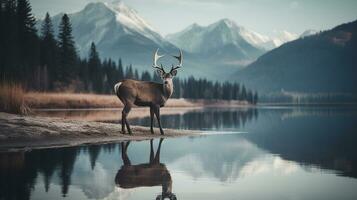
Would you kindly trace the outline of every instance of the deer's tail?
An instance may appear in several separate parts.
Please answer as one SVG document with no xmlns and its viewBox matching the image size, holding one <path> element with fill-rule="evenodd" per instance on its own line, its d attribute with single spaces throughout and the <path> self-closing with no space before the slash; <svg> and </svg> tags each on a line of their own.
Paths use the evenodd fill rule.
<svg viewBox="0 0 357 200">
<path fill-rule="evenodd" d="M 118 91 L 120 86 L 122 83 L 123 82 L 118 82 L 118 83 L 114 85 L 114 90 L 116 95 L 117 94 L 118 96 Z"/>
</svg>

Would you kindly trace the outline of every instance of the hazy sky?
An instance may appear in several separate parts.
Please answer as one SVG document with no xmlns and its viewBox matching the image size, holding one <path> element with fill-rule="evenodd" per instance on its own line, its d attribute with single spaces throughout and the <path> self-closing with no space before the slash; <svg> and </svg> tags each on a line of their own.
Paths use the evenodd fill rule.
<svg viewBox="0 0 357 200">
<path fill-rule="evenodd" d="M 155 28 L 163 35 L 179 31 L 191 24 L 195 22 L 201 25 L 206 25 L 223 18 L 229 18 L 246 27 L 263 34 L 271 35 L 276 31 L 280 31 L 285 30 L 291 32 L 300 34 L 307 29 L 313 29 L 322 30 L 329 29 L 341 23 L 352 21 L 357 19 L 357 0 L 122 0 L 128 5 L 133 8 Z M 30 0 L 36 17 L 43 17 L 47 10 L 52 16 L 60 12 L 72 13 L 81 10 L 87 3 L 97 1 L 95 0 Z M 102 1 L 112 1 L 110 0 L 99 0 Z"/>
</svg>

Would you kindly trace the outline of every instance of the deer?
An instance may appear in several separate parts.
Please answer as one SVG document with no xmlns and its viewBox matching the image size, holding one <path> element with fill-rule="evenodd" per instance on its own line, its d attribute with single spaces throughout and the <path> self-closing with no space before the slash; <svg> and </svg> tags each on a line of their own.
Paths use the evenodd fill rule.
<svg viewBox="0 0 357 200">
<path fill-rule="evenodd" d="M 115 177 L 115 182 L 116 186 L 121 188 L 128 189 L 132 188 L 143 187 L 162 186 L 162 193 L 156 197 L 156 200 L 162 200 L 168 198 L 171 200 L 177 200 L 176 195 L 172 191 L 172 179 L 169 171 L 164 164 L 160 162 L 160 157 L 161 145 L 163 141 L 163 138 L 160 139 L 156 153 L 154 155 L 153 143 L 153 139 L 150 140 L 150 158 L 148 163 L 144 163 L 135 165 L 132 164 L 127 154 L 127 150 L 130 143 L 130 141 L 124 142 L 121 143 L 121 155 L 123 163 L 121 167 L 118 171 Z"/>
<path fill-rule="evenodd" d="M 154 54 L 153 59 L 153 63 L 152 67 L 156 70 L 163 82 L 164 83 L 159 83 L 146 81 L 142 81 L 130 79 L 125 79 L 121 81 L 114 85 L 114 91 L 117 96 L 124 106 L 122 112 L 122 117 L 121 121 L 122 129 L 122 133 L 125 134 L 125 125 L 130 135 L 132 134 L 127 118 L 130 111 L 134 105 L 144 107 L 150 107 L 150 115 L 151 121 L 150 130 L 153 135 L 154 133 L 153 127 L 154 115 L 155 115 L 157 120 L 161 135 L 164 135 L 160 119 L 160 108 L 165 106 L 165 104 L 170 97 L 173 93 L 174 89 L 173 84 L 173 79 L 177 74 L 177 70 L 182 67 L 183 57 L 181 49 L 179 56 L 172 56 L 180 62 L 175 67 L 172 63 L 171 70 L 167 73 L 164 69 L 162 64 L 158 65 L 157 63 L 160 58 L 164 56 L 158 54 L 159 49 L 157 49 Z"/>
</svg>

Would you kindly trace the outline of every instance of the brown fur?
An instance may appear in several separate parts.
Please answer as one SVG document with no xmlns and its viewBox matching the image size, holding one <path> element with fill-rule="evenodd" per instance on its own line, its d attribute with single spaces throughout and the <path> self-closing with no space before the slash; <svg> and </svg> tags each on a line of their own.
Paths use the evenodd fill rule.
<svg viewBox="0 0 357 200">
<path fill-rule="evenodd" d="M 122 102 L 124 106 L 122 113 L 122 132 L 125 133 L 125 124 L 127 128 L 130 135 L 131 133 L 130 126 L 126 118 L 129 113 L 131 109 L 134 105 L 139 106 L 145 106 L 150 107 L 151 127 L 151 131 L 153 134 L 153 118 L 155 114 L 156 116 L 160 130 L 160 134 L 164 134 L 161 126 L 160 117 L 160 107 L 163 107 L 168 99 L 169 99 L 173 92 L 172 80 L 172 76 L 170 77 L 164 77 L 165 80 L 170 79 L 171 81 L 166 84 L 161 84 L 152 82 L 140 81 L 130 79 L 126 79 L 122 80 L 120 85 L 117 89 L 116 94 Z"/>
</svg>

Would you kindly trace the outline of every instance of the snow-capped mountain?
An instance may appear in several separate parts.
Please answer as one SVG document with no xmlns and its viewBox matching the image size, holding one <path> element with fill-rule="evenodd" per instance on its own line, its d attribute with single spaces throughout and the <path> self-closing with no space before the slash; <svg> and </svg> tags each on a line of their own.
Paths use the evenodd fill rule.
<svg viewBox="0 0 357 200">
<path fill-rule="evenodd" d="M 167 35 L 166 39 L 186 51 L 193 53 L 200 54 L 207 58 L 207 54 L 212 59 L 216 61 L 224 60 L 225 63 L 237 64 L 254 60 L 266 51 L 255 44 L 266 41 L 265 37 L 253 32 L 251 32 L 244 28 L 236 25 L 234 22 L 228 19 L 224 19 L 205 27 L 194 24 L 180 32 L 171 35 Z"/>
<path fill-rule="evenodd" d="M 275 31 L 274 34 L 276 34 L 272 37 L 272 41 L 276 47 L 280 46 L 285 43 L 288 42 L 298 39 L 299 36 L 297 34 L 293 33 L 284 30 L 282 31 Z"/>
<path fill-rule="evenodd" d="M 125 63 L 131 63 L 139 66 L 144 64 L 148 65 L 151 61 L 152 52 L 159 47 L 163 50 L 170 51 L 177 50 L 175 46 L 168 42 L 147 22 L 139 16 L 137 12 L 120 1 L 117 1 L 112 3 L 104 3 L 100 2 L 96 3 L 89 3 L 83 10 L 68 15 L 72 24 L 73 34 L 76 44 L 81 56 L 86 57 L 89 52 L 90 45 L 93 41 L 96 44 L 102 58 L 111 58 L 115 60 L 123 58 Z M 53 17 L 53 22 L 56 34 L 58 33 L 58 26 L 61 20 L 63 14 L 59 14 Z M 38 24 L 42 24 L 40 20 Z"/>
<path fill-rule="evenodd" d="M 313 35 L 317 34 L 319 31 L 317 30 L 311 29 L 309 29 L 305 31 L 300 35 L 300 39 L 301 38 Z"/>
<path fill-rule="evenodd" d="M 194 52 L 200 50 L 200 43 L 204 44 L 208 41 L 204 39 L 204 35 L 211 31 L 216 27 L 221 24 L 226 24 L 225 32 L 222 30 L 222 36 L 227 38 L 224 42 L 228 43 L 230 42 L 236 44 L 243 40 L 253 46 L 259 49 L 270 50 L 275 48 L 287 42 L 297 39 L 299 35 L 285 31 L 275 31 L 273 36 L 271 37 L 261 34 L 238 25 L 233 21 L 229 19 L 223 19 L 219 21 L 205 27 L 197 24 L 193 24 L 182 31 L 177 33 L 167 35 L 166 38 L 171 42 L 179 47 L 184 49 L 190 52 Z M 199 38 L 200 40 L 196 40 Z"/>
</svg>

